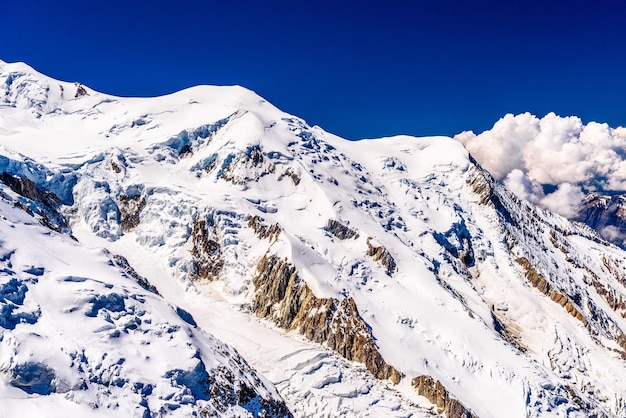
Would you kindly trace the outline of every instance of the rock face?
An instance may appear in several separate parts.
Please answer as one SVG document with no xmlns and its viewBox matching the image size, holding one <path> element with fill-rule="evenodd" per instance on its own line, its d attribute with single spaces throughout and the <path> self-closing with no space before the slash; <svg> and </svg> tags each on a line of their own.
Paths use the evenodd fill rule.
<svg viewBox="0 0 626 418">
<path fill-rule="evenodd" d="M 578 208 L 578 213 L 573 219 L 585 223 L 598 232 L 606 239 L 622 248 L 626 248 L 626 195 L 617 195 L 609 196 L 596 193 L 589 193 L 581 203 Z"/>
<path fill-rule="evenodd" d="M 246 382 L 236 378 L 233 374 L 232 370 L 222 366 L 218 366 L 207 375 L 204 384 L 206 390 L 205 394 L 210 399 L 212 403 L 211 407 L 205 408 L 199 410 L 200 416 L 209 418 L 219 416 L 228 412 L 226 405 L 240 405 L 246 410 L 251 411 L 260 410 L 259 417 L 266 416 L 279 418 L 293 418 L 292 414 L 283 402 L 271 399 L 267 399 L 259 396 L 252 386 Z M 262 384 L 258 376 L 254 375 L 254 384 Z"/>
<path fill-rule="evenodd" d="M 235 185 L 244 185 L 249 182 L 255 182 L 267 175 L 275 172 L 275 166 L 266 154 L 264 154 L 260 146 L 255 145 L 247 148 L 245 152 L 241 155 L 233 155 L 228 161 L 222 171 L 220 177 L 224 180 L 232 183 Z"/>
<path fill-rule="evenodd" d="M 14 199 L 13 204 L 20 207 L 30 214 L 37 217 L 40 223 L 45 226 L 58 232 L 67 230 L 67 224 L 65 219 L 59 212 L 60 200 L 54 193 L 41 189 L 31 180 L 23 176 L 13 175 L 3 171 L 0 177 L 0 181 L 8 186 L 14 192 L 25 199 Z"/>
<path fill-rule="evenodd" d="M 471 244 L 472 238 L 464 221 L 462 221 L 452 225 L 452 227 L 447 231 L 443 233 L 437 232 L 432 235 L 438 243 L 447 250 L 450 255 L 459 260 L 467 267 L 473 266 L 475 262 L 473 249 Z"/>
<path fill-rule="evenodd" d="M 299 175 L 291 168 L 287 168 L 286 170 L 282 172 L 278 178 L 278 181 L 282 181 L 284 177 L 289 177 L 291 180 L 294 186 L 296 186 L 300 183 L 301 179 Z"/>
<path fill-rule="evenodd" d="M 192 243 L 193 269 L 192 278 L 199 280 L 204 279 L 213 280 L 217 278 L 224 264 L 221 258 L 221 248 L 213 230 L 207 220 L 202 219 L 194 222 L 192 233 Z"/>
<path fill-rule="evenodd" d="M 257 236 L 261 239 L 268 239 L 271 241 L 275 241 L 281 232 L 281 226 L 277 223 L 269 226 L 263 223 L 263 219 L 256 215 L 250 217 L 248 221 L 248 227 L 252 228 Z"/>
<path fill-rule="evenodd" d="M 6 185 L 0 185 L 0 299 L 0 388 L 1 410 L 12 416 L 20 416 L 34 407 L 54 409 L 57 416 L 127 416 L 148 417 L 165 416 L 292 417 L 291 413 L 274 388 L 260 377 L 235 350 L 199 328 L 190 314 L 164 300 L 147 280 L 137 274 L 124 257 L 88 248 L 60 233 L 55 233 L 31 220 L 22 210 L 3 198 L 8 192 Z"/>
<path fill-rule="evenodd" d="M 478 418 L 473 413 L 464 406 L 457 400 L 451 396 L 442 384 L 438 381 L 429 376 L 424 375 L 416 377 L 412 381 L 413 387 L 417 390 L 418 394 L 425 397 L 431 401 L 437 408 L 436 414 L 444 414 L 448 418 Z"/>
<path fill-rule="evenodd" d="M 397 370 L 385 362 L 378 350 L 373 337 L 367 325 L 360 316 L 354 300 L 349 297 L 340 301 L 329 298 L 318 298 L 298 275 L 295 267 L 286 260 L 272 255 L 265 255 L 259 263 L 253 282 L 256 288 L 252 309 L 258 317 L 270 319 L 286 330 L 296 330 L 314 342 L 325 343 L 332 349 L 349 360 L 357 361 L 364 364 L 370 372 L 380 379 L 389 379 L 395 384 L 399 383 L 402 376 Z"/>
<path fill-rule="evenodd" d="M 397 266 L 395 261 L 387 249 L 382 246 L 378 246 L 372 243 L 371 237 L 367 241 L 368 248 L 367 255 L 371 257 L 380 264 L 385 267 L 387 275 L 392 276 L 397 270 Z"/>
<path fill-rule="evenodd" d="M 360 236 L 357 231 L 347 226 L 336 220 L 329 219 L 325 228 L 329 233 L 341 240 L 350 239 L 356 239 Z"/>
<path fill-rule="evenodd" d="M 623 416 L 626 405 L 626 254 L 581 223 L 574 223 L 520 200 L 473 162 L 462 144 L 449 138 L 391 137 L 368 141 L 345 141 L 280 110 L 243 88 L 200 87 L 155 100 L 129 100 L 96 93 L 75 101 L 59 96 L 58 84 L 17 65 L 18 74 L 0 63 L 1 126 L 0 171 L 8 173 L 0 185 L 3 209 L 25 208 L 14 221 L 36 226 L 51 209 L 35 203 L 54 192 L 79 241 L 113 248 L 129 261 L 98 252 L 98 259 L 123 280 L 113 291 L 94 276 L 94 294 L 68 293 L 68 287 L 84 286 L 93 269 L 69 262 L 66 281 L 54 283 L 62 266 L 49 257 L 25 257 L 17 253 L 0 285 L 0 324 L 6 333 L 28 335 L 20 344 L 36 341 L 32 327 L 51 318 L 45 309 L 54 287 L 63 288 L 59 312 L 93 322 L 89 346 L 97 329 L 106 355 L 120 348 L 112 363 L 90 368 L 85 382 L 94 377 L 105 395 L 98 407 L 116 403 L 114 384 L 122 384 L 131 361 L 127 349 L 148 352 L 162 336 L 167 340 L 154 351 L 178 362 L 186 351 L 186 362 L 168 365 L 151 380 L 132 380 L 126 385 L 140 401 L 144 395 L 135 383 L 150 384 L 161 380 L 185 401 L 190 392 L 201 406 L 209 398 L 251 404 L 247 388 L 256 386 L 251 378 L 242 386 L 228 384 L 240 374 L 193 356 L 197 348 L 186 338 L 199 327 L 214 327 L 265 372 L 300 416 L 423 416 L 409 405 L 412 399 L 428 403 L 407 385 L 416 377 L 415 388 L 435 402 L 434 413 L 463 416 L 466 411 L 482 417 Z M 48 368 L 63 377 L 44 355 L 31 357 L 24 345 L 14 350 L 26 354 L 10 365 L 12 384 L 63 398 Z M 606 216 L 621 217 L 610 199 L 592 204 L 585 213 L 591 225 L 615 232 Z M 167 322 L 177 327 L 160 326 L 143 301 L 157 299 L 152 284 L 175 304 Z M 380 391 L 403 373 L 408 376 L 394 402 Z M 1 264 L 21 239 L 2 237 Z M 3 412 L 14 400 L 0 385 Z M 161 395 L 166 409 L 171 394 L 155 391 L 149 406 Z M 6 353 L 13 338 L 0 338 L 0 353 Z M 217 406 L 203 415 L 230 416 Z M 147 371 L 164 364 L 153 355 Z M 183 403 L 173 414 L 189 416 Z M 153 282 L 141 278 L 129 265 L 135 266 Z M 29 302 L 41 294 L 41 308 Z M 212 385 L 211 378 L 221 375 L 222 384 Z M 150 345 L 142 343 L 151 332 L 155 336 Z M 291 332 L 274 334 L 277 325 Z M 17 268 L 19 260 L 36 259 Z M 181 344 L 172 347 L 172 334 Z"/>
<path fill-rule="evenodd" d="M 556 290 L 546 281 L 545 277 L 538 272 L 526 258 L 521 257 L 516 260 L 522 267 L 526 278 L 532 286 L 566 309 L 568 313 L 580 321 L 586 326 L 589 325 L 582 314 L 567 297 Z"/>
<path fill-rule="evenodd" d="M 146 206 L 146 201 L 144 197 L 140 195 L 132 196 L 125 194 L 121 194 L 118 198 L 119 200 L 118 205 L 120 212 L 120 218 L 119 220 L 122 231 L 126 233 L 134 230 L 139 225 L 140 219 L 139 217 L 142 209 Z"/>
<path fill-rule="evenodd" d="M 136 281 L 142 288 L 158 295 L 160 295 L 156 287 L 149 282 L 146 278 L 138 274 L 125 257 L 115 254 L 111 254 L 107 251 L 104 251 L 111 257 L 113 261 L 118 267 L 122 268 L 125 273 Z"/>
</svg>

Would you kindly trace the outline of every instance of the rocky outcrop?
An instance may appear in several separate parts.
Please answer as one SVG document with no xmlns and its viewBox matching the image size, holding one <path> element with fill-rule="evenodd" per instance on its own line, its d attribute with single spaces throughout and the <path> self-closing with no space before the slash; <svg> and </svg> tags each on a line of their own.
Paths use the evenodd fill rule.
<svg viewBox="0 0 626 418">
<path fill-rule="evenodd" d="M 300 183 L 301 179 L 295 171 L 291 168 L 287 168 L 286 170 L 282 172 L 278 178 L 278 181 L 282 181 L 284 177 L 289 177 L 292 181 L 292 183 L 296 186 Z"/>
<path fill-rule="evenodd" d="M 384 361 L 376 346 L 374 338 L 368 326 L 360 316 L 353 298 L 347 298 L 340 301 L 332 298 L 318 298 L 298 275 L 295 267 L 286 260 L 272 255 L 265 255 L 259 263 L 253 281 L 256 289 L 252 309 L 259 317 L 269 319 L 285 329 L 298 332 L 315 342 L 324 344 L 349 360 L 363 363 L 370 372 L 379 379 L 389 379 L 396 385 L 402 377 L 401 373 Z"/>
<path fill-rule="evenodd" d="M 20 195 L 34 201 L 39 201 L 50 206 L 54 206 L 58 204 L 59 200 L 53 193 L 39 189 L 35 183 L 26 177 L 12 175 L 4 171 L 0 177 L 1 181 L 8 186 L 15 192 Z"/>
<path fill-rule="evenodd" d="M 221 248 L 216 236 L 214 229 L 206 220 L 202 219 L 194 222 L 192 233 L 192 248 L 191 252 L 193 257 L 193 271 L 190 277 L 195 280 L 200 280 L 204 279 L 213 280 L 217 278 L 224 264 L 221 258 Z"/>
<path fill-rule="evenodd" d="M 567 296 L 560 293 L 552 287 L 552 286 L 532 265 L 529 260 L 523 257 L 516 258 L 516 262 L 522 266 L 525 277 L 531 285 L 558 304 L 564 307 L 569 314 L 583 323 L 586 328 L 588 324 L 586 319 L 573 303 L 569 300 Z"/>
<path fill-rule="evenodd" d="M 255 182 L 269 174 L 274 173 L 275 169 L 275 165 L 270 160 L 262 151 L 259 145 L 255 145 L 247 148 L 244 154 L 238 156 L 232 155 L 227 158 L 225 165 L 220 172 L 219 177 L 226 181 L 230 182 L 236 185 L 244 185 L 251 181 Z"/>
<path fill-rule="evenodd" d="M 138 274 L 130 264 L 126 258 L 120 255 L 112 254 L 106 250 L 105 251 L 112 259 L 115 264 L 119 267 L 123 269 L 126 274 L 137 282 L 142 288 L 158 295 L 160 295 L 156 287 L 149 282 L 146 278 Z"/>
<path fill-rule="evenodd" d="M 412 385 L 416 390 L 418 394 L 425 397 L 436 406 L 438 415 L 445 414 L 446 418 L 477 418 L 477 416 L 463 405 L 456 399 L 452 397 L 440 381 L 436 380 L 431 377 L 426 375 L 422 375 L 412 379 Z"/>
<path fill-rule="evenodd" d="M 140 213 L 146 205 L 146 201 L 144 197 L 140 195 L 133 196 L 124 194 L 118 196 L 118 206 L 120 214 L 120 226 L 123 232 L 126 233 L 133 231 L 140 223 Z"/>
<path fill-rule="evenodd" d="M 341 240 L 350 239 L 356 239 L 360 236 L 357 231 L 347 226 L 336 220 L 329 219 L 324 229 L 331 234 Z"/>
<path fill-rule="evenodd" d="M 491 317 L 494 329 L 504 340 L 508 342 L 521 352 L 526 353 L 529 349 L 525 344 L 518 325 L 507 320 L 506 316 L 497 308 L 493 305 L 491 305 Z"/>
<path fill-rule="evenodd" d="M 250 217 L 247 226 L 254 230 L 255 234 L 261 239 L 268 239 L 271 241 L 275 241 L 281 233 L 282 229 L 278 223 L 272 225 L 268 225 L 263 223 L 263 219 L 256 215 Z"/>
<path fill-rule="evenodd" d="M 234 376 L 231 370 L 222 366 L 218 366 L 210 371 L 205 380 L 201 382 L 205 394 L 209 401 L 209 407 L 202 408 L 199 412 L 201 417 L 212 417 L 221 416 L 227 413 L 228 409 L 231 405 L 238 405 L 249 412 L 254 416 L 263 417 L 288 418 L 294 417 L 282 400 L 269 397 L 265 398 L 260 396 L 253 387 L 240 377 Z M 261 381 L 254 373 L 252 376 L 258 386 L 261 386 Z"/>
<path fill-rule="evenodd" d="M 14 200 L 12 203 L 16 206 L 20 207 L 29 214 L 36 217 L 41 224 L 49 228 L 58 232 L 67 230 L 67 223 L 65 219 L 59 212 L 60 200 L 54 193 L 40 188 L 32 181 L 26 177 L 14 175 L 3 171 L 0 177 L 0 181 L 10 188 L 11 190 L 27 200 Z"/>
<path fill-rule="evenodd" d="M 371 237 L 367 239 L 367 244 L 368 248 L 367 255 L 371 257 L 380 264 L 385 267 L 387 275 L 392 276 L 397 270 L 397 266 L 395 261 L 389 252 L 385 247 L 381 246 L 377 246 L 372 243 L 372 239 Z"/>
<path fill-rule="evenodd" d="M 610 196 L 597 193 L 589 193 L 577 208 L 577 215 L 572 219 L 585 223 L 602 235 L 602 237 L 626 250 L 626 195 L 621 194 Z"/>
</svg>

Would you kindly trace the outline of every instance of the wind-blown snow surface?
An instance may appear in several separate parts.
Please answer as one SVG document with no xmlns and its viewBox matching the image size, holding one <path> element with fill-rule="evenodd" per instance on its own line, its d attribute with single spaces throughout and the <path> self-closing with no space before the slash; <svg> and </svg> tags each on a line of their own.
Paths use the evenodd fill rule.
<svg viewBox="0 0 626 418">
<path fill-rule="evenodd" d="M 82 245 L 123 255 L 139 274 L 147 278 L 167 300 L 192 313 L 198 327 L 233 345 L 255 368 L 273 382 L 295 416 L 427 416 L 438 408 L 414 389 L 412 379 L 428 375 L 441 382 L 449 394 L 478 417 L 577 416 L 625 416 L 624 312 L 626 253 L 598 238 L 591 230 L 521 202 L 474 164 L 461 144 L 449 138 L 398 137 L 356 142 L 345 141 L 279 110 L 251 92 L 239 87 L 197 87 L 163 97 L 147 99 L 116 98 L 88 90 L 90 95 L 74 99 L 74 86 L 44 77 L 23 64 L 0 64 L 0 96 L 6 91 L 0 109 L 0 170 L 31 181 L 40 189 L 54 193 L 69 225 L 50 222 L 51 215 L 27 197 L 14 197 L 38 219 L 60 230 L 70 229 Z M 382 358 L 403 376 L 399 384 L 376 380 L 362 365 L 345 360 L 323 345 L 310 342 L 297 333 L 301 323 L 289 332 L 255 316 L 258 301 L 274 296 L 255 294 L 262 272 L 257 269 L 272 255 L 294 267 L 299 288 L 306 286 L 318 300 L 354 300 Z M 319 314 L 319 308 L 304 315 L 303 322 Z M 28 326 L 28 316 L 15 328 Z M 283 309 L 277 300 L 274 317 Z"/>
</svg>

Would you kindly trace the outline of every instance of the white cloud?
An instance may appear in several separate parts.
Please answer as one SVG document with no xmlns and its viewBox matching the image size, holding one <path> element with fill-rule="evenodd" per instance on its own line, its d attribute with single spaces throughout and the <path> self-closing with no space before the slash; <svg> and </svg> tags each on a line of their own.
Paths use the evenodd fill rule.
<svg viewBox="0 0 626 418">
<path fill-rule="evenodd" d="M 558 186 L 557 190 L 552 193 L 546 195 L 539 200 L 539 205 L 551 211 L 562 215 L 569 218 L 575 216 L 577 213 L 577 208 L 584 198 L 585 196 L 580 186 L 576 186 L 569 183 L 563 183 Z"/>
<path fill-rule="evenodd" d="M 493 128 L 478 135 L 468 132 L 457 135 L 456 139 L 463 143 L 474 158 L 498 180 L 502 180 L 519 197 L 566 216 L 573 216 L 576 203 L 580 202 L 584 191 L 626 191 L 626 128 L 620 127 L 612 129 L 608 125 L 592 122 L 586 125 L 577 117 L 559 117 L 552 112 L 540 119 L 529 113 L 517 115 L 508 114 L 495 123 Z M 543 185 L 557 186 L 556 191 L 544 195 Z"/>
<path fill-rule="evenodd" d="M 626 244 L 626 234 L 620 232 L 619 228 L 615 226 L 607 226 L 599 231 L 601 236 L 612 242 L 622 241 L 622 245 Z"/>
<path fill-rule="evenodd" d="M 520 198 L 529 202 L 536 204 L 540 203 L 540 200 L 545 198 L 541 184 L 535 181 L 530 180 L 525 174 L 525 173 L 518 169 L 514 169 L 509 173 L 504 181 L 505 186 Z"/>
</svg>

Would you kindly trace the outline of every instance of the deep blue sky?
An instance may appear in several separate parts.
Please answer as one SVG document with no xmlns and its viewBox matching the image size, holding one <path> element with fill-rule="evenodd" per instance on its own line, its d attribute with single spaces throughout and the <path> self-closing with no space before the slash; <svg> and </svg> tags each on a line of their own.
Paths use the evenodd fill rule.
<svg viewBox="0 0 626 418">
<path fill-rule="evenodd" d="M 349 139 L 405 133 L 415 135 L 453 135 L 463 130 L 485 131 L 504 114 L 529 111 L 540 116 L 552 111 L 560 115 L 578 115 L 586 122 L 594 120 L 617 126 L 626 124 L 626 8 L 621 1 L 482 1 L 307 1 L 267 1 L 59 0 L 14 0 L 3 3 L 0 9 L 0 60 L 23 61 L 53 78 L 81 82 L 97 90 L 122 96 L 147 96 L 164 94 L 197 84 L 240 85 L 252 89 L 283 110 Z"/>
</svg>

